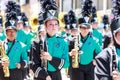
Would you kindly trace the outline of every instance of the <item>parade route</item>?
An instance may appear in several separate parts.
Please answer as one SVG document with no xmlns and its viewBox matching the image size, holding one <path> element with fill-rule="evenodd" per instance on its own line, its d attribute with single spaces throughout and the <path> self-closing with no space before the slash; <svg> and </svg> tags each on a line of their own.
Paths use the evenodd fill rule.
<svg viewBox="0 0 120 80">
<path fill-rule="evenodd" d="M 66 76 L 65 69 L 62 69 L 61 72 L 62 76 L 62 80 L 71 80 Z"/>
</svg>

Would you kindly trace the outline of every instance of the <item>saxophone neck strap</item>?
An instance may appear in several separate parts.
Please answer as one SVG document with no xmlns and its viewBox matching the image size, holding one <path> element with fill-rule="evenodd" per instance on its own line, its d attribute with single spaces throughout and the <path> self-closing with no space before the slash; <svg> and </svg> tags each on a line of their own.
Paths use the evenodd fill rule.
<svg viewBox="0 0 120 80">
<path fill-rule="evenodd" d="M 12 48 L 15 43 L 15 40 L 14 40 L 11 46 L 8 50 L 7 54 L 8 56 Z"/>
</svg>

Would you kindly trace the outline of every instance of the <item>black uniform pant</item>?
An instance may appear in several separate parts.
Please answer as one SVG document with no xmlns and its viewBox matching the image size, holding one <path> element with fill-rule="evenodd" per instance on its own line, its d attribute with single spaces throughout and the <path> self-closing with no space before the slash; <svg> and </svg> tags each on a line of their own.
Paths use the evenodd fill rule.
<svg viewBox="0 0 120 80">
<path fill-rule="evenodd" d="M 0 68 L 0 80 L 5 80 L 3 70 L 3 68 Z"/>
<path fill-rule="evenodd" d="M 48 71 L 48 73 L 52 79 L 53 80 L 62 80 L 61 72 L 60 71 L 52 72 Z M 37 79 L 33 79 L 36 80 L 44 80 L 46 79 L 39 78 Z"/>
<path fill-rule="evenodd" d="M 20 69 L 10 69 L 10 77 L 6 80 L 23 80 L 22 77 L 22 70 Z"/>
<path fill-rule="evenodd" d="M 53 72 L 49 72 L 48 70 L 48 74 L 51 76 L 52 80 L 62 80 L 61 73 L 60 71 Z"/>
<path fill-rule="evenodd" d="M 12 69 L 8 70 L 10 71 L 10 77 L 5 78 L 4 75 L 3 71 L 2 70 L 1 68 L 0 70 L 0 80 L 23 80 L 22 73 L 21 69 Z"/>
<path fill-rule="evenodd" d="M 22 71 L 22 75 L 23 79 L 27 79 L 26 78 L 29 73 L 28 68 L 21 69 Z"/>
<path fill-rule="evenodd" d="M 71 68 L 69 75 L 70 73 L 70 80 L 94 80 L 94 65 L 91 63 L 87 65 L 81 65 L 80 63 L 79 68 Z"/>
</svg>

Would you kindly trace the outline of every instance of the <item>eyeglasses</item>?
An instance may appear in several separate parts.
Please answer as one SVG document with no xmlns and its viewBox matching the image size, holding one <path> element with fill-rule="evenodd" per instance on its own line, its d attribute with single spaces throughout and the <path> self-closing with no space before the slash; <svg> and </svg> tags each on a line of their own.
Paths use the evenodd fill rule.
<svg viewBox="0 0 120 80">
<path fill-rule="evenodd" d="M 53 26 L 51 27 L 56 26 L 60 26 L 57 24 L 48 24 L 48 26 Z"/>
<path fill-rule="evenodd" d="M 80 27 L 80 29 L 86 30 L 90 28 L 83 27 Z"/>
</svg>

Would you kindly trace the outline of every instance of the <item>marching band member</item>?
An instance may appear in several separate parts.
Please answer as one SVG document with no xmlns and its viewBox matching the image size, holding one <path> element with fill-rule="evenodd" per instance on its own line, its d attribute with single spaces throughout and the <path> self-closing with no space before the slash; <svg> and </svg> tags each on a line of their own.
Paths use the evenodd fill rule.
<svg viewBox="0 0 120 80">
<path fill-rule="evenodd" d="M 100 54 L 96 56 L 95 60 L 96 60 L 95 75 L 95 80 L 119 80 L 120 76 L 120 19 L 119 14 L 120 16 L 119 10 L 120 8 L 118 6 L 120 5 L 120 1 L 118 0 L 115 1 L 116 5 L 113 7 L 112 11 L 114 15 L 114 18 L 111 23 L 110 26 L 111 31 L 113 40 L 113 45 L 109 46 L 109 47 L 104 49 Z"/>
<path fill-rule="evenodd" d="M 26 45 L 23 43 L 19 41 L 18 41 L 15 39 L 16 37 L 17 30 L 15 25 L 15 21 L 14 20 L 10 20 L 6 22 L 5 25 L 7 39 L 4 41 L 4 44 L 7 56 L 9 57 L 10 63 L 9 67 L 10 73 L 10 77 L 6 80 L 23 80 L 22 73 L 21 69 L 24 68 L 26 68 L 28 63 L 28 57 L 26 51 Z"/>
<path fill-rule="evenodd" d="M 70 78 L 72 80 L 94 80 L 94 64 L 95 66 L 94 59 L 95 55 L 96 55 L 101 52 L 102 49 L 101 48 L 99 42 L 98 44 L 98 39 L 93 36 L 90 30 L 91 30 L 91 26 L 89 22 L 91 22 L 90 20 L 92 5 L 92 0 L 85 0 L 84 3 L 82 11 L 82 16 L 79 20 L 78 22 L 79 22 L 78 28 L 79 36 L 77 41 L 76 39 L 74 44 L 73 44 L 74 46 L 71 51 L 70 54 L 71 58 L 73 59 L 72 61 L 74 62 L 70 62 L 72 63 L 71 75 Z M 75 56 L 78 55 L 78 59 L 75 59 L 77 64 L 79 65 L 76 67 L 74 67 L 75 63 L 74 65 L 75 62 L 73 60 L 74 60 L 74 56 Z M 76 41 L 78 44 L 76 44 L 76 46 L 75 45 Z M 79 47 L 77 48 L 76 48 L 77 45 Z"/>
<path fill-rule="evenodd" d="M 111 41 L 113 41 L 113 45 L 109 46 L 109 47 L 104 49 L 96 58 L 96 62 L 97 64 L 95 70 L 95 79 L 97 80 L 101 79 L 102 80 L 104 79 L 109 80 L 118 80 L 120 75 L 120 70 L 119 66 L 120 68 L 119 61 L 120 63 L 119 56 L 120 58 L 119 53 L 120 45 L 119 40 L 120 36 L 119 38 L 120 29 L 119 31 L 120 25 L 119 27 L 120 21 L 118 9 L 120 8 L 115 8 L 120 5 L 118 0 L 116 2 L 115 0 L 116 6 L 112 8 L 114 9 L 112 10 L 114 15 L 114 18 L 111 23 L 110 26 L 113 40 Z"/>
<path fill-rule="evenodd" d="M 45 21 L 45 29 L 47 33 L 46 42 L 47 40 L 47 46 L 48 50 L 44 52 L 44 54 L 40 52 L 40 42 L 35 42 L 34 40 L 31 50 L 32 53 L 33 51 L 33 68 L 32 68 L 35 74 L 35 79 L 37 80 L 41 79 L 42 80 L 62 80 L 61 74 L 60 71 L 63 67 L 67 68 L 69 65 L 68 51 L 68 47 L 67 42 L 64 41 L 64 39 L 57 37 L 56 38 L 56 34 L 58 30 L 59 22 L 57 18 L 55 17 L 48 17 Z M 43 68 L 41 64 L 41 60 L 40 58 L 47 60 L 47 71 Z"/>
<path fill-rule="evenodd" d="M 61 69 L 64 68 L 68 68 L 69 64 L 68 47 L 67 41 L 66 41 L 62 38 L 61 37 L 57 37 L 57 34 L 59 26 L 59 22 L 57 18 L 58 17 L 55 17 L 56 12 L 57 8 L 56 3 L 54 0 L 46 0 L 42 2 L 42 5 L 45 10 L 42 11 L 47 11 L 44 14 L 45 19 L 44 17 L 43 21 L 44 19 L 44 24 L 46 33 L 46 37 L 43 39 L 40 38 L 39 41 L 33 41 L 33 43 L 31 47 L 30 53 L 33 54 L 33 62 L 32 69 L 34 73 L 35 77 L 34 75 L 35 80 L 62 80 Z M 42 15 L 41 18 L 43 17 Z"/>
<path fill-rule="evenodd" d="M 102 31 L 101 33 L 98 29 L 98 22 L 96 12 L 96 8 L 94 6 L 92 9 L 93 13 L 92 14 L 92 21 L 91 19 L 92 27 L 92 35 L 98 39 L 99 41 L 100 46 L 102 47 Z"/>
<path fill-rule="evenodd" d="M 102 21 L 102 23 L 101 23 L 103 26 L 103 49 L 107 48 L 109 46 L 113 43 L 111 30 L 110 29 L 109 23 L 109 19 L 108 15 L 104 15 Z"/>
<path fill-rule="evenodd" d="M 18 26 L 20 30 L 23 27 L 21 13 L 20 5 L 16 4 L 16 2 L 12 1 L 8 1 L 6 5 L 6 8 L 7 6 L 5 13 L 6 11 L 6 18 L 5 29 L 7 38 L 6 39 L 4 42 L 6 53 L 10 60 L 9 71 L 10 69 L 10 78 L 9 76 L 8 80 L 23 80 L 24 78 L 23 72 L 24 70 L 28 65 L 29 60 L 28 62 L 27 46 L 25 43 L 23 43 L 21 39 L 24 39 L 22 38 L 26 38 L 26 36 L 22 35 L 23 36 L 25 37 L 23 37 L 21 38 L 21 36 L 20 34 L 19 36 Z M 20 37 L 18 40 L 18 36 Z"/>
<path fill-rule="evenodd" d="M 84 80 L 94 80 L 94 55 L 99 53 L 100 51 L 101 53 L 101 48 L 98 42 L 97 41 L 99 40 L 95 40 L 97 39 L 93 37 L 90 33 L 90 24 L 86 23 L 83 23 L 78 26 L 78 27 L 80 31 L 80 35 L 81 39 L 79 40 L 79 43 L 81 43 L 80 47 L 79 45 L 79 52 L 78 50 L 79 58 L 78 56 L 79 67 L 77 68 L 72 68 L 71 73 L 72 73 L 71 78 L 71 80 L 79 80 L 77 79 Z M 74 50 L 74 47 L 71 51 L 71 58 L 72 56 L 77 54 L 76 50 Z"/>
<path fill-rule="evenodd" d="M 116 18 L 118 19 L 114 19 L 111 24 L 112 25 L 110 25 L 113 36 L 113 39 L 114 45 L 104 49 L 100 54 L 96 56 L 95 60 L 96 60 L 95 75 L 95 80 L 112 80 L 113 77 L 113 80 L 118 80 L 120 75 L 119 76 L 120 72 L 119 73 L 120 69 L 120 62 L 119 58 L 120 58 L 119 52 L 120 48 L 120 25 L 119 27 L 120 22 L 120 18 Z M 116 72 L 117 70 L 117 74 Z"/>
</svg>

